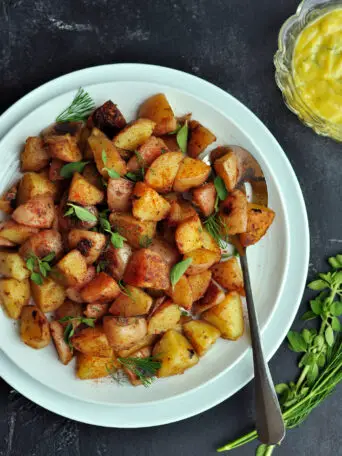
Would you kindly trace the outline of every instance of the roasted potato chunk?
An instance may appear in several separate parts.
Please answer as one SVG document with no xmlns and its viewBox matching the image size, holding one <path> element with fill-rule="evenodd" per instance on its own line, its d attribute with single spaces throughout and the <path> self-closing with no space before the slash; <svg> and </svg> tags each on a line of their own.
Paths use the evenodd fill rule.
<svg viewBox="0 0 342 456">
<path fill-rule="evenodd" d="M 121 177 L 126 173 L 127 169 L 125 161 L 121 157 L 113 142 L 109 140 L 106 136 L 102 134 L 98 135 L 94 128 L 91 135 L 88 139 L 88 143 L 93 153 L 97 168 L 99 172 L 105 179 L 109 178 L 106 168 L 112 170 L 116 171 Z"/>
<path fill-rule="evenodd" d="M 173 184 L 173 190 L 177 192 L 185 192 L 204 183 L 208 177 L 211 171 L 211 167 L 200 160 L 187 157 L 186 156 L 181 163 L 179 167 L 178 171 Z"/>
<path fill-rule="evenodd" d="M 166 331 L 175 327 L 179 321 L 181 316 L 181 312 L 179 306 L 170 300 L 167 300 L 156 306 L 148 320 L 148 334 L 160 334 Z"/>
<path fill-rule="evenodd" d="M 165 95 L 161 93 L 153 96 L 147 99 L 141 106 L 139 110 L 139 117 L 146 118 L 151 120 L 155 122 L 153 133 L 157 136 L 163 135 L 176 130 L 177 126 L 177 120 L 174 115 L 173 111 Z"/>
<path fill-rule="evenodd" d="M 75 203 L 79 204 L 83 206 L 91 205 L 95 205 L 101 203 L 104 198 L 104 193 L 96 187 L 90 183 L 77 172 L 74 172 L 72 180 L 69 189 L 68 200 Z"/>
<path fill-rule="evenodd" d="M 87 265 L 93 264 L 99 257 L 104 247 L 106 242 L 106 238 L 104 234 L 92 231 L 83 230 L 77 229 L 72 229 L 68 234 L 68 241 L 70 249 L 77 249 L 81 253 L 84 258 Z"/>
<path fill-rule="evenodd" d="M 202 273 L 208 269 L 214 264 L 220 261 L 221 255 L 216 252 L 201 248 L 202 249 L 197 249 L 187 253 L 184 255 L 184 259 L 192 258 L 192 261 L 186 272 L 187 275 L 193 275 Z"/>
<path fill-rule="evenodd" d="M 158 222 L 166 217 L 170 209 L 170 205 L 168 201 L 161 196 L 154 190 L 144 183 L 139 181 L 134 187 L 133 196 L 133 216 L 141 220 Z"/>
<path fill-rule="evenodd" d="M 210 216 L 214 211 L 216 196 L 217 193 L 213 182 L 209 182 L 204 184 L 192 190 L 192 202 L 199 208 L 202 213 L 204 217 Z"/>
<path fill-rule="evenodd" d="M 239 174 L 238 163 L 235 153 L 231 151 L 214 161 L 214 167 L 217 173 L 223 180 L 228 191 L 232 191 L 234 188 L 236 186 Z"/>
<path fill-rule="evenodd" d="M 147 140 L 152 134 L 155 124 L 156 123 L 148 119 L 141 118 L 135 121 L 134 121 L 129 124 L 114 137 L 113 142 L 116 147 L 127 150 L 132 151 L 136 150 L 138 146 L 146 142 Z"/>
<path fill-rule="evenodd" d="M 35 197 L 42 196 L 50 196 L 54 199 L 57 194 L 57 186 L 46 177 L 44 175 L 32 172 L 30 172 L 25 174 L 20 181 L 17 194 L 17 205 L 23 204 Z"/>
<path fill-rule="evenodd" d="M 192 290 L 188 279 L 184 274 L 174 286 L 169 288 L 166 292 L 172 299 L 173 302 L 186 309 L 186 310 L 190 310 L 192 306 L 193 300 Z"/>
<path fill-rule="evenodd" d="M 166 377 L 181 374 L 187 369 L 198 363 L 199 359 L 193 347 L 185 337 L 177 331 L 173 329 L 171 329 L 166 332 L 155 346 L 153 350 L 153 356 L 161 362 L 161 366 L 157 374 L 158 377 Z"/>
<path fill-rule="evenodd" d="M 169 272 L 169 268 L 165 261 L 156 253 L 154 251 L 147 249 L 141 249 L 134 252 L 133 253 L 129 261 L 123 277 L 125 283 L 138 287 L 145 288 L 155 288 L 160 290 L 164 290 L 168 289 L 170 285 Z"/>
<path fill-rule="evenodd" d="M 154 345 L 157 340 L 158 340 L 159 336 L 157 335 L 150 335 L 148 334 L 145 336 L 132 346 L 130 348 L 117 351 L 118 356 L 121 357 L 128 357 L 133 356 L 134 353 L 139 350 L 145 347 Z"/>
<path fill-rule="evenodd" d="M 212 274 L 211 271 L 207 270 L 199 274 L 191 275 L 187 278 L 192 292 L 193 301 L 196 301 L 203 297 L 207 290 L 209 286 L 211 279 Z"/>
<path fill-rule="evenodd" d="M 55 210 L 52 198 L 49 196 L 38 196 L 31 199 L 25 203 L 18 206 L 15 210 L 12 215 L 13 220 L 18 223 L 35 228 L 50 228 L 54 219 L 55 214 Z"/>
<path fill-rule="evenodd" d="M 209 130 L 198 122 L 194 120 L 189 122 L 189 136 L 188 143 L 187 152 L 190 157 L 196 158 L 211 144 L 216 141 L 215 135 Z"/>
<path fill-rule="evenodd" d="M 29 238 L 34 234 L 38 232 L 39 229 L 19 224 L 11 220 L 8 220 L 1 225 L 0 232 L 0 236 L 5 239 L 16 244 L 22 244 Z"/>
<path fill-rule="evenodd" d="M 27 137 L 25 145 L 23 152 L 21 154 L 21 172 L 32 171 L 38 171 L 44 168 L 48 165 L 49 161 L 49 156 L 45 147 L 44 146 L 44 141 L 39 137 Z"/>
<path fill-rule="evenodd" d="M 66 296 L 64 287 L 54 281 L 51 277 L 46 277 L 48 278 L 44 278 L 42 285 L 38 285 L 34 282 L 31 281 L 31 290 L 33 299 L 38 307 L 45 313 L 55 310 L 62 305 L 64 301 Z"/>
<path fill-rule="evenodd" d="M 82 281 L 75 286 L 66 288 L 66 294 L 69 299 L 78 303 L 83 303 L 83 299 L 81 295 L 81 292 L 82 288 L 94 279 L 96 275 L 96 271 L 94 265 L 93 267 L 92 265 L 87 267 L 87 272 Z"/>
<path fill-rule="evenodd" d="M 210 233 L 204 228 L 202 232 L 202 244 L 203 248 L 217 253 L 219 255 L 221 255 L 221 249 L 219 245 Z"/>
<path fill-rule="evenodd" d="M 170 211 L 168 215 L 168 222 L 171 226 L 175 226 L 184 221 L 197 215 L 196 211 L 191 204 L 185 201 L 180 200 L 176 200 L 171 202 Z"/>
<path fill-rule="evenodd" d="M 78 142 L 80 140 L 83 127 L 83 121 L 66 121 L 64 122 L 56 122 L 50 125 L 42 131 L 41 135 L 45 141 L 50 137 L 62 136 L 68 135 L 73 138 Z"/>
<path fill-rule="evenodd" d="M 109 246 L 101 255 L 99 260 L 99 264 L 104 266 L 104 271 L 110 275 L 116 280 L 118 281 L 122 279 L 125 270 L 127 266 L 129 260 L 132 254 L 132 249 L 128 243 L 124 242 L 122 248 L 115 248 L 111 243 Z"/>
<path fill-rule="evenodd" d="M 111 211 L 126 212 L 130 211 L 132 204 L 132 198 L 134 186 L 134 183 L 126 179 L 121 178 L 119 179 L 109 179 L 108 183 L 107 192 L 107 196 L 108 206 Z"/>
<path fill-rule="evenodd" d="M 154 236 L 156 231 L 156 222 L 150 221 L 146 221 L 138 220 L 130 214 L 126 213 L 112 213 L 109 218 L 111 224 L 113 228 L 126 238 L 127 242 L 134 248 L 140 248 L 149 243 Z"/>
<path fill-rule="evenodd" d="M 247 229 L 247 199 L 245 194 L 241 191 L 237 189 L 233 189 L 230 193 L 225 200 L 221 203 L 220 208 L 220 215 L 222 222 L 223 227 L 223 231 L 225 235 L 233 235 L 241 233 L 245 233 Z"/>
<path fill-rule="evenodd" d="M 139 288 L 127 285 L 121 293 L 115 300 L 109 310 L 109 312 L 116 316 L 131 317 L 135 316 L 139 316 L 148 314 L 154 300 L 149 295 Z"/>
<path fill-rule="evenodd" d="M 20 281 L 13 278 L 9 278 L 5 279 L 0 279 L 0 300 L 4 307 L 8 316 L 14 319 L 19 319 L 21 311 L 24 306 L 28 304 L 30 297 L 30 287 L 29 282 L 27 279 Z"/>
<path fill-rule="evenodd" d="M 232 257 L 228 259 L 228 260 L 215 265 L 212 268 L 212 276 L 215 281 L 224 288 L 229 291 L 235 291 L 244 296 L 245 296 L 244 286 L 242 273 L 240 265 L 236 257 Z"/>
<path fill-rule="evenodd" d="M 74 302 L 68 299 L 63 302 L 63 304 L 56 309 L 55 314 L 55 318 L 64 328 L 71 322 L 74 328 L 78 327 L 80 324 L 79 317 L 82 317 L 83 311 L 81 303 Z M 75 320 L 67 321 L 59 321 L 66 317 L 73 317 Z"/>
<path fill-rule="evenodd" d="M 260 240 L 266 233 L 268 229 L 271 225 L 273 221 L 275 216 L 275 212 L 267 207 L 255 204 L 248 204 L 247 228 L 245 233 L 240 234 L 239 238 L 242 245 L 246 247 L 254 244 Z"/>
<path fill-rule="evenodd" d="M 109 303 L 102 303 L 94 302 L 96 303 L 91 303 L 87 304 L 85 309 L 84 311 L 84 315 L 88 318 L 94 318 L 97 320 L 101 318 L 108 313 L 109 307 Z"/>
<path fill-rule="evenodd" d="M 113 368 L 117 367 L 117 362 L 115 359 L 114 355 L 108 358 L 104 357 L 99 357 L 91 355 L 86 355 L 82 353 L 77 353 L 76 374 L 79 379 L 84 380 L 95 379 L 100 378 L 107 377 Z"/>
<path fill-rule="evenodd" d="M 107 302 L 112 300 L 116 298 L 120 293 L 120 289 L 115 280 L 107 274 L 101 271 L 97 276 L 82 289 L 81 294 L 84 302 Z"/>
<path fill-rule="evenodd" d="M 167 193 L 171 191 L 175 179 L 180 165 L 185 156 L 180 152 L 166 152 L 158 157 L 151 165 L 145 174 L 145 180 L 146 184 L 160 193 Z"/>
<path fill-rule="evenodd" d="M 57 159 L 52 159 L 50 163 L 49 170 L 49 180 L 53 182 L 66 179 L 60 174 L 62 168 L 65 164 L 66 163 L 61 160 Z"/>
<path fill-rule="evenodd" d="M 216 341 L 220 336 L 220 331 L 214 326 L 204 321 L 198 320 L 193 320 L 188 322 L 183 325 L 183 330 L 185 335 L 192 345 L 199 356 L 203 356 L 208 350 Z"/>
<path fill-rule="evenodd" d="M 202 247 L 202 233 L 203 229 L 199 218 L 197 215 L 183 221 L 178 225 L 175 233 L 175 237 L 176 243 L 178 248 L 181 253 L 187 253 L 193 251 Z"/>
<path fill-rule="evenodd" d="M 153 251 L 157 253 L 167 264 L 170 267 L 174 266 L 178 262 L 179 262 L 181 257 L 176 247 L 173 246 L 163 238 L 154 238 L 148 248 Z"/>
<path fill-rule="evenodd" d="M 21 256 L 17 253 L 13 253 L 0 251 L 0 274 L 8 278 L 13 278 L 20 281 L 25 279 L 29 277 L 30 273 L 26 266 L 24 261 Z"/>
<path fill-rule="evenodd" d="M 64 328 L 60 323 L 56 321 L 52 321 L 50 324 L 50 332 L 57 352 L 60 360 L 62 364 L 66 365 L 70 362 L 73 357 L 73 353 L 70 347 L 64 339 Z"/>
<path fill-rule="evenodd" d="M 145 143 L 138 147 L 137 151 L 129 160 L 127 164 L 127 170 L 131 172 L 136 172 L 143 168 L 148 168 L 152 164 L 154 160 L 158 158 L 160 155 L 169 151 L 164 141 L 160 138 L 156 138 L 155 136 L 151 136 Z"/>
<path fill-rule="evenodd" d="M 17 185 L 12 185 L 8 190 L 3 193 L 0 199 L 0 210 L 8 214 L 12 214 L 12 213 L 16 206 L 17 191 L 18 191 Z"/>
<path fill-rule="evenodd" d="M 9 248 L 16 247 L 16 244 L 11 241 L 8 240 L 0 236 L 0 248 Z"/>
<path fill-rule="evenodd" d="M 129 348 L 133 346 L 147 334 L 147 324 L 145 318 L 137 317 L 126 318 L 122 317 L 105 316 L 103 320 L 104 330 L 110 345 L 114 350 L 115 352 Z"/>
<path fill-rule="evenodd" d="M 243 335 L 244 329 L 244 319 L 241 299 L 238 293 L 234 292 L 230 292 L 221 303 L 209 309 L 202 314 L 202 318 L 210 323 L 221 331 L 221 337 L 227 339 L 236 340 Z"/>
<path fill-rule="evenodd" d="M 110 346 L 107 338 L 101 325 L 99 325 L 95 327 L 88 327 L 83 329 L 71 338 L 72 346 L 78 351 L 86 355 L 90 355 L 100 357 L 111 357 L 113 354 L 113 350 Z"/>
<path fill-rule="evenodd" d="M 198 301 L 194 303 L 192 310 L 194 314 L 199 314 L 215 306 L 221 302 L 225 299 L 225 295 L 223 291 L 215 282 L 211 281 L 207 289 L 203 298 Z"/>
<path fill-rule="evenodd" d="M 20 255 L 26 260 L 31 254 L 33 254 L 40 258 L 43 258 L 52 252 L 55 254 L 55 258 L 58 259 L 60 258 L 63 252 L 63 246 L 61 234 L 58 231 L 50 229 L 52 230 L 43 230 L 36 234 L 31 235 L 29 239 L 22 244 L 19 250 Z"/>
<path fill-rule="evenodd" d="M 79 250 L 74 249 L 69 252 L 58 262 L 56 266 L 58 273 L 60 273 L 62 277 L 60 280 L 68 286 L 72 287 L 82 283 L 87 273 L 87 265 L 86 261 L 84 257 Z"/>
<path fill-rule="evenodd" d="M 88 120 L 87 125 L 91 127 L 95 127 L 104 132 L 107 136 L 111 138 L 120 130 L 126 126 L 126 121 L 124 117 L 116 105 L 110 99 L 101 106 L 94 111 Z"/>
<path fill-rule="evenodd" d="M 48 148 L 49 153 L 52 158 L 60 159 L 65 162 L 77 162 L 82 160 L 82 155 L 77 143 L 77 138 L 68 134 L 64 135 L 49 136 L 45 138 L 45 142 Z"/>
<path fill-rule="evenodd" d="M 20 336 L 22 341 L 27 345 L 31 347 L 36 349 L 40 349 L 45 347 L 50 344 L 51 339 L 49 325 L 48 321 L 44 314 L 38 307 L 34 306 L 24 306 L 21 312 L 20 323 Z"/>
<path fill-rule="evenodd" d="M 100 190 L 104 190 L 105 187 L 102 178 L 101 174 L 98 171 L 96 166 L 94 162 L 90 163 L 88 163 L 84 168 L 82 174 L 83 177 L 91 184 L 96 187 Z"/>
</svg>

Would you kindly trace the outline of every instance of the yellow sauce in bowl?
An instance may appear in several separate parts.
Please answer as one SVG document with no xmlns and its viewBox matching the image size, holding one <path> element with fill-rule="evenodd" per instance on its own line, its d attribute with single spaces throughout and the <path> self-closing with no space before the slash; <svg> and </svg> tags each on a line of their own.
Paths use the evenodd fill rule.
<svg viewBox="0 0 342 456">
<path fill-rule="evenodd" d="M 335 9 L 324 15 L 305 27 L 298 37 L 293 54 L 293 62 L 292 66 L 294 83 L 299 95 L 310 110 L 318 116 L 334 124 L 342 125 L 342 9 Z"/>
</svg>

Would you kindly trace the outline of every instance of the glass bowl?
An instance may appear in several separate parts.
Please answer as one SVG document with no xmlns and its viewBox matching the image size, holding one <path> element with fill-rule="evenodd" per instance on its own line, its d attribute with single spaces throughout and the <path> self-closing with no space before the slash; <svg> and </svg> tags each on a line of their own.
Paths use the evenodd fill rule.
<svg viewBox="0 0 342 456">
<path fill-rule="evenodd" d="M 282 93 L 285 103 L 290 110 L 295 113 L 304 124 L 312 128 L 317 134 L 330 137 L 337 141 L 342 142 L 342 126 L 330 122 L 320 117 L 311 110 L 305 103 L 300 96 L 294 83 L 292 68 L 292 57 L 297 38 L 302 30 L 311 22 L 319 17 L 336 8 L 342 8 L 342 0 L 303 0 L 298 7 L 296 13 L 287 20 L 280 29 L 278 40 L 278 50 L 274 56 L 275 72 L 275 80 Z"/>
</svg>

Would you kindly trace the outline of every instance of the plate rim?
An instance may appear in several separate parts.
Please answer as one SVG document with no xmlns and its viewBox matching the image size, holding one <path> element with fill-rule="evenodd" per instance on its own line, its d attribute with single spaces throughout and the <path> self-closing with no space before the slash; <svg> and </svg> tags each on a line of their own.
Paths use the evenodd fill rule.
<svg viewBox="0 0 342 456">
<path fill-rule="evenodd" d="M 302 243 L 303 250 L 303 263 L 305 266 L 305 274 L 301 273 L 302 278 L 298 295 L 301 297 L 305 285 L 306 275 L 309 259 L 309 234 L 308 223 L 305 205 L 303 197 L 298 181 L 290 164 L 284 152 L 273 136 L 262 122 L 244 105 L 233 96 L 212 84 L 195 76 L 176 70 L 159 66 L 140 64 L 115 64 L 111 65 L 102 65 L 81 70 L 62 76 L 44 84 L 26 95 L 9 108 L 0 118 L 0 129 L 3 124 L 10 123 L 12 118 L 19 114 L 22 106 L 25 107 L 29 103 L 35 102 L 36 106 L 28 108 L 25 113 L 20 113 L 22 117 L 50 99 L 47 93 L 48 89 L 57 84 L 59 89 L 53 93 L 56 96 L 78 87 L 79 83 L 70 87 L 74 79 L 78 80 L 79 76 L 88 74 L 96 76 L 96 80 L 88 81 L 85 85 L 99 84 L 112 81 L 116 81 L 115 73 L 121 73 L 126 71 L 135 73 L 133 80 L 140 80 L 142 73 L 146 73 L 142 79 L 147 82 L 155 82 L 161 84 L 169 85 L 174 88 L 184 90 L 184 87 L 177 84 L 170 84 L 170 81 L 166 82 L 167 76 L 175 76 L 175 81 L 178 78 L 188 80 L 192 85 L 194 80 L 209 91 L 215 92 L 224 98 L 228 97 L 236 103 L 243 111 L 248 112 L 249 116 L 263 132 L 278 150 L 282 159 L 287 164 L 287 170 L 292 178 L 293 188 L 298 201 L 303 222 L 303 233 L 305 242 Z M 205 410 L 229 397 L 244 386 L 251 379 L 247 376 L 242 383 L 225 396 L 217 401 L 211 401 L 212 405 L 205 405 Z M 287 323 L 285 333 L 292 322 L 297 312 L 301 300 L 297 298 L 297 303 L 293 308 Z M 217 377 L 204 385 L 184 394 L 188 395 L 200 392 L 210 384 L 216 383 Z M 267 357 L 270 358 L 278 348 L 283 339 L 283 333 L 275 343 L 273 349 L 267 352 Z M 102 74 L 106 73 L 105 69 L 109 69 L 111 74 L 110 79 L 100 81 Z M 187 416 L 192 416 L 202 410 L 193 413 L 188 411 L 184 417 L 178 419 L 183 419 Z M 202 100 L 213 105 L 211 99 L 200 96 Z M 231 374 L 232 368 L 218 376 L 221 378 L 227 374 Z M 264 332 L 271 326 L 272 320 L 272 316 L 267 325 L 265 325 Z M 158 78 L 150 79 L 150 73 L 156 74 L 159 72 Z M 150 426 L 170 421 L 165 420 L 146 425 Z M 119 427 L 137 427 L 130 423 L 126 426 L 121 423 Z M 246 358 L 247 352 L 239 360 L 238 365 Z M 69 79 L 69 86 L 66 90 L 64 82 Z M 11 379 L 7 380 L 8 375 L 4 374 L 3 377 L 11 384 Z M 193 91 L 185 90 L 192 95 L 198 96 Z M 70 417 L 85 422 L 84 417 L 80 418 Z M 103 407 L 103 405 L 90 404 L 97 407 Z M 136 407 L 147 407 L 145 403 Z M 160 406 L 165 401 L 159 401 Z M 171 398 L 172 402 L 178 398 Z M 73 399 L 84 404 L 85 402 Z M 185 397 L 181 394 L 180 399 Z M 65 396 L 67 397 L 70 402 L 70 396 Z M 172 419 L 171 421 L 177 421 L 177 419 Z M 136 78 L 139 73 L 140 78 Z M 159 404 L 155 402 L 155 407 Z M 95 421 L 91 424 L 97 424 Z M 160 76 L 163 77 L 161 82 Z M 250 137 L 250 133 L 246 134 Z M 62 394 L 54 392 L 56 394 Z"/>
</svg>

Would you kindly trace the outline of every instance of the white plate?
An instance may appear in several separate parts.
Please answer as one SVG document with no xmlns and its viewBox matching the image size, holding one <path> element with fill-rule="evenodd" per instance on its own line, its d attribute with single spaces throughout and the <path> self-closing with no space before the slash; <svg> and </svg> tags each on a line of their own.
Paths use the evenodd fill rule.
<svg viewBox="0 0 342 456">
<path fill-rule="evenodd" d="M 138 104 L 150 94 L 162 91 L 166 93 L 178 115 L 190 110 L 198 120 L 202 121 L 217 134 L 219 142 L 238 143 L 248 148 L 262 164 L 267 178 L 270 191 L 270 204 L 277 212 L 276 222 L 265 240 L 250 252 L 254 288 L 260 322 L 264 330 L 265 351 L 269 359 L 283 339 L 296 313 L 305 282 L 308 260 L 308 229 L 305 208 L 297 180 L 282 150 L 270 133 L 255 116 L 236 100 L 211 84 L 189 75 L 165 68 L 125 64 L 93 68 L 68 75 L 46 84 L 22 99 L 5 113 L 0 120 L 0 134 L 5 132 L 16 123 L 15 129 L 6 136 L 0 145 L 0 158 L 15 162 L 19 147 L 27 135 L 38 133 L 69 101 L 71 94 L 65 94 L 51 100 L 51 94 L 58 95 L 79 86 L 98 85 L 87 88 L 98 104 L 109 98 L 114 99 L 128 118 L 132 117 Z M 120 388 L 110 382 L 81 382 L 74 379 L 71 369 L 62 367 L 56 360 L 52 347 L 38 352 L 31 350 L 20 343 L 12 326 L 4 316 L 0 314 L 1 326 L 0 345 L 12 361 L 17 362 L 33 379 L 24 374 L 18 387 L 18 379 L 13 380 L 13 367 L 9 361 L 1 363 L 1 375 L 26 396 L 57 413 L 79 420 L 108 426 L 129 427 L 149 426 L 174 421 L 199 412 L 230 396 L 251 378 L 252 368 L 247 338 L 235 343 L 220 341 L 198 365 L 182 376 L 160 381 L 148 390 L 141 388 Z M 66 396 L 66 390 L 74 399 L 67 398 L 69 406 L 63 407 L 63 401 L 49 401 L 48 396 L 58 393 L 36 384 L 38 380 Z M 118 406 L 110 408 L 110 417 L 99 418 L 99 413 L 88 414 L 89 408 L 108 410 L 102 404 Z M 147 413 L 142 421 L 135 412 L 146 408 Z M 277 300 L 277 295 L 286 281 L 286 288 Z M 8 184 L 2 176 L 1 188 Z M 150 406 L 158 413 L 148 414 Z M 31 112 L 45 100 L 46 104 Z M 35 387 L 41 392 L 37 399 Z M 70 399 L 75 403 L 75 407 L 70 407 Z M 220 390 L 220 382 L 225 387 Z M 267 324 L 272 314 L 271 323 Z"/>
</svg>

